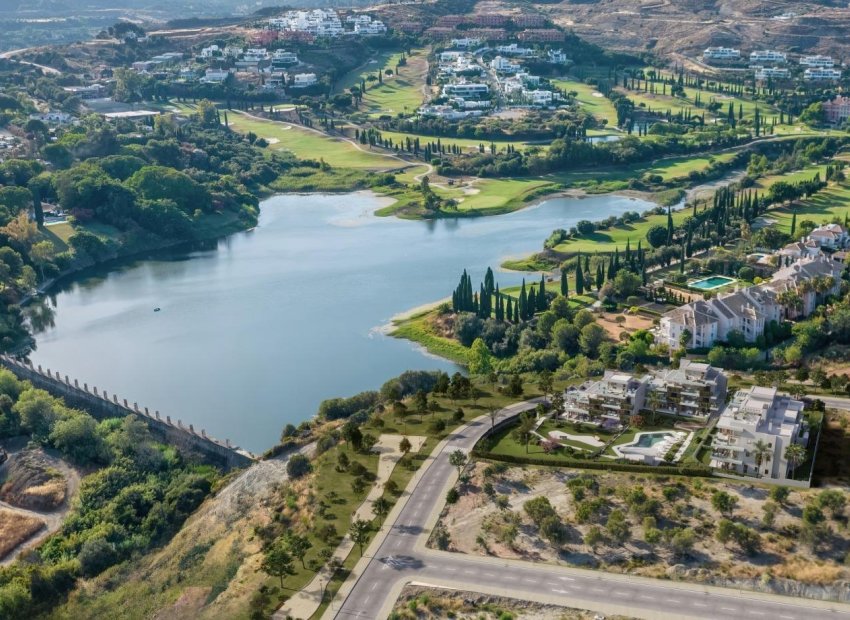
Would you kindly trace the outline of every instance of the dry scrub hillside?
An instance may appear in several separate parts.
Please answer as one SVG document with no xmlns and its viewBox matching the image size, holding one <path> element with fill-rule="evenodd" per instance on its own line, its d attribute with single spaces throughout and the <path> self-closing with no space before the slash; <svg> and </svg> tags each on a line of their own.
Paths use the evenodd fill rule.
<svg viewBox="0 0 850 620">
<path fill-rule="evenodd" d="M 794 2 L 765 2 L 761 0 L 601 0 L 597 2 L 566 2 L 536 5 L 540 10 L 561 26 L 573 29 L 577 34 L 604 47 L 634 51 L 654 50 L 663 54 L 682 53 L 692 56 L 698 54 L 708 45 L 729 45 L 749 51 L 763 48 L 827 53 L 843 58 L 850 56 L 850 40 L 846 35 L 850 27 L 850 12 L 845 3 L 824 1 Z M 790 11 L 797 16 L 789 19 L 771 19 Z M 487 2 L 491 11 L 503 3 Z"/>
<path fill-rule="evenodd" d="M 628 474 L 513 467 L 478 462 L 474 465 L 469 483 L 461 486 L 460 499 L 445 512 L 431 544 L 459 552 L 573 565 L 659 577 L 668 577 L 713 583 L 733 582 L 756 588 L 812 597 L 831 595 L 846 598 L 847 561 L 850 544 L 845 491 L 839 489 L 791 491 L 784 498 L 767 486 L 700 479 L 638 476 Z"/>
</svg>

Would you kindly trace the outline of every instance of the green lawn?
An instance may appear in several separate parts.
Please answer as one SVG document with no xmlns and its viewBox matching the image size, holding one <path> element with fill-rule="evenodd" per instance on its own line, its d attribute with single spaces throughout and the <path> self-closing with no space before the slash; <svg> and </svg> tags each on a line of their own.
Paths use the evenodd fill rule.
<svg viewBox="0 0 850 620">
<path fill-rule="evenodd" d="M 816 173 L 820 173 L 821 180 L 825 178 L 826 170 L 826 164 L 822 165 L 816 165 L 808 166 L 802 169 L 779 175 L 772 175 L 761 177 L 756 181 L 755 186 L 760 190 L 767 190 L 774 183 L 778 181 L 783 181 L 791 183 L 812 179 Z"/>
<path fill-rule="evenodd" d="M 418 134 L 407 133 L 385 130 L 381 130 L 381 136 L 386 139 L 391 139 L 396 143 L 404 142 L 406 138 L 414 139 L 418 137 L 422 146 L 431 142 L 435 143 L 439 140 L 442 145 L 448 146 L 455 145 L 463 149 L 464 151 L 473 150 L 477 151 L 482 143 L 487 151 L 491 142 L 499 149 L 503 149 L 509 145 L 522 149 L 528 146 L 527 142 L 518 141 L 500 140 L 495 141 L 484 139 L 481 140 L 440 136 L 433 136 Z M 539 145 L 539 147 L 545 149 L 546 145 Z"/>
<path fill-rule="evenodd" d="M 249 117 L 234 111 L 229 116 L 230 126 L 237 131 L 246 133 L 250 131 L 270 142 L 270 149 L 291 151 L 298 158 L 318 160 L 322 159 L 332 167 L 368 169 L 393 169 L 403 167 L 404 163 L 379 153 L 359 150 L 354 144 L 345 140 L 328 136 L 293 124 Z"/>
<path fill-rule="evenodd" d="M 811 220 L 818 224 L 827 223 L 836 218 L 842 222 L 850 212 L 850 184 L 845 182 L 840 184 L 832 184 L 812 197 L 795 204 L 798 225 L 805 220 Z M 768 217 L 776 221 L 775 227 L 786 233 L 790 233 L 793 215 L 791 207 L 785 206 L 781 208 L 771 210 Z"/>
<path fill-rule="evenodd" d="M 577 93 L 576 99 L 584 109 L 588 111 L 600 121 L 607 121 L 606 126 L 616 130 L 617 120 L 617 115 L 616 110 L 610 100 L 599 93 L 595 87 L 573 79 L 565 78 L 552 80 L 555 86 L 568 92 L 573 91 Z"/>
<path fill-rule="evenodd" d="M 586 252 L 612 252 L 617 248 L 623 251 L 627 241 L 631 240 L 631 248 L 635 249 L 639 240 L 643 243 L 644 247 L 649 248 L 646 238 L 647 231 L 654 225 L 666 226 L 667 219 L 666 215 L 652 215 L 639 221 L 623 226 L 613 227 L 607 230 L 600 230 L 586 236 L 564 242 L 555 247 L 556 251 L 567 253 Z M 682 209 L 673 212 L 674 225 L 678 225 L 693 213 L 690 209 Z"/>
</svg>

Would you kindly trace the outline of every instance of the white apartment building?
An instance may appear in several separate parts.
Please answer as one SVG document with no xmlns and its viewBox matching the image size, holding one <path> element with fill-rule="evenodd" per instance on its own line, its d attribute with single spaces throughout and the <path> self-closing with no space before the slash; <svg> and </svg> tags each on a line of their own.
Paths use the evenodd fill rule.
<svg viewBox="0 0 850 620">
<path fill-rule="evenodd" d="M 447 105 L 426 105 L 419 108 L 418 113 L 420 116 L 427 117 L 442 118 L 448 120 L 458 120 L 466 118 L 479 116 L 483 114 L 483 110 L 459 110 Z"/>
<path fill-rule="evenodd" d="M 704 50 L 703 55 L 703 59 L 716 60 L 738 60 L 740 57 L 740 50 L 732 48 L 720 47 L 709 47 Z"/>
<path fill-rule="evenodd" d="M 708 348 L 719 342 L 725 342 L 732 330 L 742 333 L 746 342 L 755 342 L 770 322 L 811 315 L 823 295 L 804 283 L 823 277 L 832 278 L 833 286 L 826 294 L 836 294 L 840 287 L 840 276 L 843 266 L 829 257 L 820 255 L 801 258 L 774 273 L 770 281 L 706 300 L 700 300 L 686 304 L 664 314 L 661 318 L 656 339 L 674 349 L 679 348 L 681 339 L 686 330 L 690 335 L 687 348 Z M 781 302 L 782 293 L 793 290 L 800 298 L 803 305 L 799 308 L 786 306 Z"/>
<path fill-rule="evenodd" d="M 535 55 L 534 49 L 522 47 L 515 43 L 512 44 L 497 46 L 495 51 L 499 54 L 510 56 L 516 56 L 527 57 Z"/>
<path fill-rule="evenodd" d="M 832 68 L 809 68 L 804 71 L 803 79 L 811 81 L 830 80 L 840 80 L 842 73 L 840 70 Z"/>
<path fill-rule="evenodd" d="M 521 71 L 521 65 L 502 56 L 496 56 L 490 63 L 491 68 L 498 73 L 509 74 L 513 74 Z"/>
<path fill-rule="evenodd" d="M 566 54 L 560 49 L 555 50 L 551 49 L 547 52 L 547 56 L 550 63 L 557 64 L 563 64 L 567 63 L 568 59 Z"/>
<path fill-rule="evenodd" d="M 355 17 L 348 17 L 347 22 L 353 23 L 353 30 L 354 34 L 366 36 L 379 35 L 387 33 L 387 27 L 381 20 L 373 19 L 367 15 L 359 15 Z"/>
<path fill-rule="evenodd" d="M 219 46 L 214 44 L 210 46 L 202 48 L 200 53 L 200 57 L 206 59 L 210 59 L 222 55 L 222 51 Z"/>
<path fill-rule="evenodd" d="M 271 59 L 272 61 L 272 65 L 276 67 L 283 66 L 291 66 L 299 63 L 299 57 L 293 52 L 282 50 L 276 50 L 273 54 Z"/>
<path fill-rule="evenodd" d="M 785 394 L 777 393 L 776 387 L 753 387 L 748 390 L 739 391 L 721 414 L 716 427 L 717 433 L 713 441 L 711 466 L 717 470 L 734 474 L 754 476 L 778 482 L 785 481 L 791 478 L 794 469 L 785 457 L 786 448 L 793 444 L 808 445 L 809 431 L 803 415 L 804 404 Z"/>
<path fill-rule="evenodd" d="M 478 48 L 481 44 L 481 38 L 459 38 L 457 39 L 451 39 L 451 47 L 464 48 L 468 49 L 471 48 Z"/>
<path fill-rule="evenodd" d="M 850 245 L 850 235 L 846 229 L 841 225 L 836 223 L 829 223 L 818 227 L 811 231 L 808 238 L 813 241 L 820 247 L 832 250 L 845 249 Z"/>
<path fill-rule="evenodd" d="M 750 62 L 754 62 L 759 63 L 763 62 L 782 63 L 787 62 L 787 54 L 783 52 L 772 50 L 761 50 L 757 51 L 750 52 Z"/>
<path fill-rule="evenodd" d="M 318 80 L 315 73 L 300 73 L 292 76 L 291 85 L 292 88 L 305 88 L 316 84 Z"/>
<path fill-rule="evenodd" d="M 800 58 L 799 63 L 801 66 L 825 68 L 830 68 L 834 67 L 835 63 L 834 59 L 831 57 L 823 55 L 808 55 Z"/>
<path fill-rule="evenodd" d="M 724 408 L 727 392 L 727 378 L 722 371 L 704 363 L 696 363 L 685 359 L 677 369 L 659 371 L 640 377 L 627 373 L 615 371 L 607 371 L 601 380 L 586 383 L 578 389 L 573 389 L 565 393 L 565 417 L 582 420 L 608 420 L 620 422 L 647 409 L 669 415 L 704 418 L 717 413 Z"/>
<path fill-rule="evenodd" d="M 753 67 L 755 70 L 755 79 L 759 80 L 776 79 L 786 79 L 790 77 L 790 72 L 788 68 L 780 67 L 762 67 Z"/>
<path fill-rule="evenodd" d="M 230 70 L 223 69 L 214 69 L 210 68 L 206 69 L 204 77 L 201 78 L 201 82 L 208 83 L 223 83 L 231 74 Z"/>
<path fill-rule="evenodd" d="M 479 99 L 488 97 L 490 92 L 487 84 L 482 83 L 460 82 L 458 83 L 448 84 L 443 87 L 443 95 L 450 97 L 458 97 L 464 99 Z"/>
<path fill-rule="evenodd" d="M 343 35 L 345 30 L 336 11 L 320 9 L 309 10 L 301 10 L 287 11 L 283 16 L 269 20 L 269 26 L 279 30 L 303 32 L 319 37 L 337 37 Z"/>
</svg>

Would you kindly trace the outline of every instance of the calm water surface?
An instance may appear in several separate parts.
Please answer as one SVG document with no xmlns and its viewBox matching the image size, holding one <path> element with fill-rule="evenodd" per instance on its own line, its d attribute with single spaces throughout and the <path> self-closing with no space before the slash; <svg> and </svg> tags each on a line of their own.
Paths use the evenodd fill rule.
<svg viewBox="0 0 850 620">
<path fill-rule="evenodd" d="M 428 355 L 410 342 L 385 336 L 380 330 L 395 314 L 450 295 L 463 268 L 468 268 L 477 286 L 489 264 L 495 269 L 504 258 L 536 251 L 553 228 L 568 228 L 581 219 L 596 220 L 631 210 L 645 211 L 651 203 L 615 196 L 551 199 L 536 207 L 497 217 L 416 223 L 371 215 L 383 202 L 367 192 L 343 195 L 285 195 L 264 201 L 257 229 L 231 236 L 210 249 L 162 253 L 98 275 L 86 276 L 55 292 L 55 323 L 39 334 L 32 361 L 196 426 L 258 452 L 276 443 L 283 425 L 311 418 L 321 400 L 375 388 L 406 369 L 455 369 L 451 363 Z M 497 281 L 503 286 L 520 282 L 522 273 L 497 273 Z"/>
</svg>

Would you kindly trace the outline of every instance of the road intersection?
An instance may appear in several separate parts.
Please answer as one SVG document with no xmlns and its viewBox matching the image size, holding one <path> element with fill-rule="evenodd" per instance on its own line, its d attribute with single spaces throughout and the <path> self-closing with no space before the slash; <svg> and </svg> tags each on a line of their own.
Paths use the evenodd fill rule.
<svg viewBox="0 0 850 620">
<path fill-rule="evenodd" d="M 380 532 L 326 611 L 323 619 L 384 618 L 389 614 L 403 586 L 409 583 L 430 585 L 591 610 L 603 613 L 662 620 L 676 618 L 748 620 L 817 620 L 821 619 L 850 620 L 850 605 L 624 575 L 545 564 L 472 556 L 427 549 L 425 543 L 443 508 L 446 491 L 456 482 L 458 472 L 449 462 L 449 454 L 457 449 L 468 452 L 491 426 L 489 416 L 482 416 L 454 432 L 438 446 L 410 483 Z M 499 412 L 496 423 L 534 408 L 540 400 L 512 404 Z"/>
</svg>

